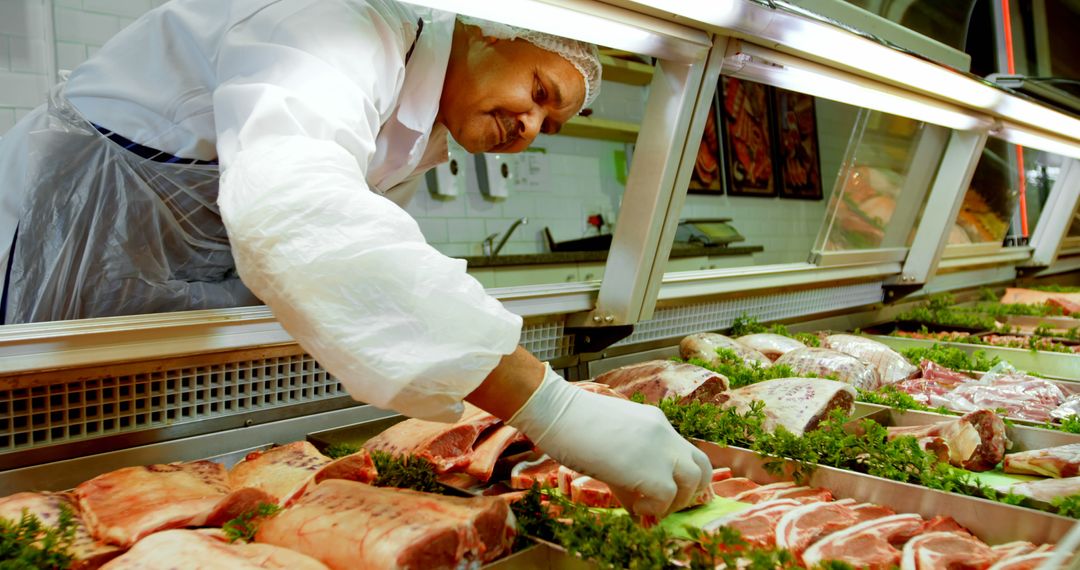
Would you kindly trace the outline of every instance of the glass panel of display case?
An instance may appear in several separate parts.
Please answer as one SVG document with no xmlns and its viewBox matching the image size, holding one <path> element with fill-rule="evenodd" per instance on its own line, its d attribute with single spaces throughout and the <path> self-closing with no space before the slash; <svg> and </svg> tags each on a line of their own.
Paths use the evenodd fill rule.
<svg viewBox="0 0 1080 570">
<path fill-rule="evenodd" d="M 1005 246 L 1026 244 L 1030 236 L 1035 232 L 1045 204 L 1063 165 L 1065 157 L 1045 151 L 1023 147 L 1022 152 L 1025 188 L 1023 206 L 1018 198 L 1011 222 L 1009 232 L 1005 240 Z M 1016 159 L 1016 146 L 1009 144 L 1010 156 Z M 1028 221 L 1026 230 L 1021 222 L 1022 216 Z"/>
<path fill-rule="evenodd" d="M 708 118 L 667 268 L 669 272 L 807 262 L 824 226 L 830 227 L 830 249 L 878 248 L 894 242 L 900 247 L 906 245 L 915 216 L 907 216 L 902 229 L 889 224 L 904 189 L 913 151 L 925 129 L 923 123 L 724 75 L 718 86 L 713 112 Z M 829 217 L 842 203 L 843 211 Z M 932 172 L 936 164 L 921 165 Z"/>
<path fill-rule="evenodd" d="M 914 224 L 922 207 L 932 175 L 940 160 L 945 131 L 908 118 L 864 109 L 859 111 L 852 128 L 843 160 L 836 176 L 828 207 L 829 217 L 819 233 L 816 250 L 823 253 L 908 247 L 913 237 Z M 937 138 L 935 150 L 927 156 L 916 157 L 919 144 L 931 144 L 930 137 Z"/>
<path fill-rule="evenodd" d="M 973 244 L 1002 243 L 1008 233 L 1014 211 L 1017 207 L 1018 185 L 1015 152 L 1014 146 L 999 139 L 989 138 L 987 142 L 965 195 L 954 226 L 950 232 L 947 244 L 951 246 L 959 246 Z"/>
</svg>

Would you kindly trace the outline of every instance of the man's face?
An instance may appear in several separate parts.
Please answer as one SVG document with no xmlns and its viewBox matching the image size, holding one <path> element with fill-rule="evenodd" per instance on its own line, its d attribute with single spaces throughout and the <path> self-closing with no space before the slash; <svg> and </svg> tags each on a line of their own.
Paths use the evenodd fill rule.
<svg viewBox="0 0 1080 570">
<path fill-rule="evenodd" d="M 561 56 L 538 47 L 524 40 L 496 40 L 482 36 L 475 27 L 459 25 L 458 33 L 467 34 L 462 38 L 455 38 L 441 98 L 438 120 L 447 127 L 454 139 L 470 153 L 490 152 L 505 153 L 519 152 L 528 147 L 539 133 L 553 134 L 581 108 L 585 93 L 583 78 L 574 66 Z"/>
</svg>

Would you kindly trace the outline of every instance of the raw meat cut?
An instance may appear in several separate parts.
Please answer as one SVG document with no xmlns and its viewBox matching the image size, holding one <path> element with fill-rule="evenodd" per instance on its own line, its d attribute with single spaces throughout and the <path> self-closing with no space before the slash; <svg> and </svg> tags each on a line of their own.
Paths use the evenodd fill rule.
<svg viewBox="0 0 1080 570">
<path fill-rule="evenodd" d="M 711 479 L 712 482 L 719 482 L 733 477 L 731 469 L 726 467 L 719 468 L 714 468 Z"/>
<path fill-rule="evenodd" d="M 562 494 L 568 498 L 571 494 L 571 485 L 574 480 L 583 475 L 565 466 L 560 465 L 557 471 L 557 487 Z"/>
<path fill-rule="evenodd" d="M 384 451 L 397 456 L 419 456 L 432 462 L 440 473 L 464 468 L 471 459 L 473 447 L 482 432 L 498 423 L 498 418 L 466 402 L 464 414 L 461 419 L 452 424 L 414 419 L 409 419 L 394 425 L 367 441 L 364 445 L 365 449 Z"/>
<path fill-rule="evenodd" d="M 572 385 L 581 389 L 594 393 L 626 400 L 629 398 L 606 384 L 592 381 L 578 381 L 572 383 Z"/>
<path fill-rule="evenodd" d="M 104 563 L 122 552 L 122 548 L 102 543 L 94 539 L 70 495 L 63 493 L 45 493 L 23 492 L 0 498 L 0 518 L 18 522 L 24 512 L 36 516 L 44 526 L 55 527 L 58 523 L 62 509 L 66 507 L 71 512 L 74 529 L 73 540 L 68 551 L 72 558 L 71 570 L 90 570 L 98 568 Z"/>
<path fill-rule="evenodd" d="M 628 398 L 639 392 L 648 403 L 655 404 L 666 398 L 676 398 L 683 402 L 690 401 L 712 402 L 729 388 L 727 378 L 710 370 L 691 364 L 679 363 L 666 360 L 655 360 L 621 367 L 604 373 L 594 378 L 595 382 L 607 385 Z"/>
<path fill-rule="evenodd" d="M 766 418 L 763 428 L 772 433 L 779 425 L 798 436 L 812 430 L 835 409 L 841 409 L 849 414 L 853 408 L 856 392 L 849 384 L 825 379 L 781 378 L 761 382 L 728 392 L 728 399 L 722 406 L 729 408 L 734 407 L 741 413 L 749 412 L 752 401 L 763 401 Z"/>
<path fill-rule="evenodd" d="M 914 377 L 919 374 L 920 370 L 901 355 L 886 345 L 877 341 L 856 335 L 840 334 L 827 336 L 823 346 L 850 355 L 874 366 L 877 370 L 883 383 L 891 384 Z"/>
<path fill-rule="evenodd" d="M 615 497 L 610 487 L 605 483 L 591 477 L 582 475 L 572 480 L 570 484 L 570 492 L 569 496 L 572 502 L 590 507 L 605 508 L 616 508 L 621 506 L 619 502 Z"/>
<path fill-rule="evenodd" d="M 741 493 L 761 486 L 750 479 L 742 477 L 734 477 L 720 481 L 711 483 L 710 486 L 715 496 L 732 499 Z"/>
<path fill-rule="evenodd" d="M 1046 479 L 1009 484 L 998 488 L 1000 490 L 1028 497 L 1032 499 L 1049 503 L 1055 498 L 1080 494 L 1080 476 L 1057 479 Z"/>
<path fill-rule="evenodd" d="M 774 361 L 788 352 L 802 348 L 806 348 L 806 345 L 799 341 L 789 337 L 777 334 L 767 333 L 757 333 L 738 337 L 735 341 L 761 353 L 771 360 Z"/>
<path fill-rule="evenodd" d="M 1000 300 L 1001 303 L 1012 304 L 1012 303 L 1023 304 L 1043 304 L 1052 299 L 1064 299 L 1074 303 L 1080 303 L 1080 293 L 1051 292 L 1020 288 L 1007 288 Z"/>
<path fill-rule="evenodd" d="M 1011 372 L 1003 374 L 986 373 L 979 381 L 961 384 L 949 393 L 937 398 L 931 398 L 931 406 L 944 405 L 951 409 L 965 412 L 980 409 L 1004 409 L 1006 416 L 1043 423 L 1050 419 L 1050 413 L 1064 402 L 1065 397 L 1060 388 L 1052 382 L 1017 372 Z"/>
<path fill-rule="evenodd" d="M 128 552 L 104 566 L 104 570 L 172 570 L 176 569 L 229 570 L 280 569 L 287 570 L 328 570 L 324 564 L 306 555 L 281 547 L 265 544 L 231 544 L 206 533 L 188 530 L 168 530 L 147 537 L 141 540 Z"/>
<path fill-rule="evenodd" d="M 996 545 L 991 547 L 999 560 L 1025 555 L 1033 552 L 1037 549 L 1035 545 L 1026 541 L 1016 541 L 1008 543 Z"/>
<path fill-rule="evenodd" d="M 740 532 L 743 540 L 754 546 L 765 547 L 774 546 L 776 542 L 776 526 L 781 517 L 792 510 L 801 506 L 799 502 L 789 499 L 779 499 L 760 503 L 747 510 L 725 516 L 719 519 L 706 523 L 702 528 L 706 531 L 713 531 L 720 527 L 725 526 Z"/>
<path fill-rule="evenodd" d="M 357 568 L 434 570 L 458 568 L 473 561 L 488 562 L 509 551 L 515 534 L 515 523 L 507 502 L 497 497 L 458 498 L 397 489 L 381 488 L 345 480 L 329 480 L 321 483 L 291 506 L 261 524 L 255 541 L 292 549 L 317 559 L 334 570 L 344 570 Z"/>
<path fill-rule="evenodd" d="M 971 536 L 971 532 L 966 528 L 959 524 L 956 520 L 949 516 L 939 515 L 927 520 L 924 524 L 922 532 L 926 533 L 931 532 L 953 532 Z"/>
<path fill-rule="evenodd" d="M 946 568 L 960 570 L 982 570 L 991 566 L 998 558 L 992 549 L 974 537 L 952 532 L 927 532 L 911 539 L 904 545 L 901 562 L 901 570 L 929 570 Z"/>
<path fill-rule="evenodd" d="M 335 460 L 325 456 L 307 441 L 299 441 L 266 450 L 250 453 L 229 471 L 229 485 L 234 489 L 248 487 L 262 490 L 275 499 L 277 504 L 283 506 L 290 503 L 321 480 L 328 478 L 343 478 L 367 483 L 375 480 L 377 474 L 374 464 L 366 450 Z"/>
<path fill-rule="evenodd" d="M 1075 301 L 1059 296 L 1049 298 L 1045 302 L 1045 304 L 1052 307 L 1056 307 L 1062 310 L 1063 314 L 1067 316 L 1073 316 L 1080 315 L 1080 301 Z"/>
<path fill-rule="evenodd" d="M 967 414 L 955 420 L 949 420 L 930 425 L 903 427 L 888 427 L 889 439 L 905 436 L 912 436 L 917 439 L 928 438 L 941 438 L 947 444 L 950 464 L 973 471 L 984 471 L 991 470 L 1004 459 L 1007 442 L 1004 422 L 991 410 L 979 410 Z"/>
<path fill-rule="evenodd" d="M 809 567 L 830 560 L 845 562 L 857 568 L 865 568 L 871 570 L 886 570 L 898 564 L 901 558 L 901 552 L 896 547 L 903 544 L 922 530 L 923 520 L 918 514 L 899 514 L 867 521 L 829 535 L 810 546 L 803 554 L 803 560 Z"/>
<path fill-rule="evenodd" d="M 833 497 L 831 491 L 823 488 L 817 488 L 803 486 L 799 487 L 795 487 L 779 491 L 772 497 L 775 499 L 785 498 L 795 500 L 803 504 L 807 504 L 832 501 Z"/>
<path fill-rule="evenodd" d="M 1043 552 L 1022 555 L 1004 559 L 990 566 L 988 570 L 1035 570 L 1039 568 L 1054 555 L 1052 552 Z"/>
<path fill-rule="evenodd" d="M 859 523 L 880 518 L 891 516 L 897 514 L 891 508 L 870 503 L 854 504 L 851 509 L 858 519 Z"/>
<path fill-rule="evenodd" d="M 954 387 L 960 384 L 973 381 L 972 377 L 962 372 L 950 369 L 930 360 L 922 359 L 920 363 L 921 377 L 949 387 Z"/>
<path fill-rule="evenodd" d="M 1058 420 L 1063 420 L 1067 418 L 1080 415 L 1080 394 L 1074 394 L 1069 396 L 1056 408 L 1050 414 L 1052 418 Z M 1075 353 L 1080 348 L 1080 344 L 1073 348 Z"/>
<path fill-rule="evenodd" d="M 507 425 L 501 425 L 488 431 L 479 441 L 474 448 L 465 472 L 483 483 L 489 481 L 499 459 L 510 446 L 519 443 L 527 442 L 528 438 L 517 429 Z"/>
<path fill-rule="evenodd" d="M 827 535 L 854 525 L 859 522 L 858 518 L 848 505 L 835 503 L 811 503 L 788 511 L 779 520 L 776 527 L 776 545 L 789 550 L 798 558 L 812 544 Z"/>
<path fill-rule="evenodd" d="M 686 360 L 697 358 L 709 363 L 716 363 L 720 361 L 716 350 L 720 348 L 732 351 L 748 366 L 769 367 L 773 361 L 759 352 L 726 336 L 715 333 L 698 333 L 687 336 L 681 340 L 679 348 L 681 357 Z"/>
<path fill-rule="evenodd" d="M 543 455 L 534 461 L 524 461 L 517 464 L 511 470 L 510 486 L 515 489 L 530 489 L 534 483 L 543 488 L 558 487 L 557 473 L 560 466 L 558 462 L 547 455 Z"/>
<path fill-rule="evenodd" d="M 129 467 L 98 476 L 77 486 L 74 492 L 83 516 L 95 538 L 108 543 L 128 547 L 149 534 L 171 528 L 220 524 L 256 506 L 260 502 L 275 502 L 274 497 L 256 489 L 246 488 L 230 493 L 226 469 L 222 465 L 208 461 Z"/>
<path fill-rule="evenodd" d="M 850 355 L 826 348 L 817 348 L 809 347 L 792 351 L 787 353 L 776 361 L 775 365 L 787 365 L 798 375 L 823 377 L 833 377 L 856 388 L 864 390 L 875 390 L 882 386 L 881 378 L 876 368 Z"/>
<path fill-rule="evenodd" d="M 758 486 L 740 493 L 732 497 L 736 501 L 751 503 L 757 503 L 770 500 L 779 492 L 794 488 L 796 488 L 795 482 L 785 481 Z"/>
<path fill-rule="evenodd" d="M 283 505 L 301 494 L 307 485 L 311 483 L 312 475 L 322 467 L 330 463 L 331 459 L 318 451 L 313 445 L 306 441 L 299 441 L 265 450 L 250 453 L 229 471 L 229 483 L 232 488 L 251 487 L 262 489 L 272 496 L 278 499 L 278 503 Z"/>
<path fill-rule="evenodd" d="M 1004 459 L 1004 471 L 1010 473 L 1040 475 L 1048 477 L 1065 478 L 1080 475 L 1080 443 L 1044 449 L 1034 450 L 1006 455 Z"/>
</svg>

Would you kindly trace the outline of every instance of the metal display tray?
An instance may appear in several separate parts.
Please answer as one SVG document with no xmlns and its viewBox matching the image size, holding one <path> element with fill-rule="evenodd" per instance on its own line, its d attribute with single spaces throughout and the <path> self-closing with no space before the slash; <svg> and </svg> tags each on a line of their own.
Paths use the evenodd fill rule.
<svg viewBox="0 0 1080 570">
<path fill-rule="evenodd" d="M 867 337 L 880 342 L 898 351 L 914 348 L 929 348 L 936 344 L 960 349 L 970 355 L 977 351 L 983 351 L 989 357 L 996 356 L 1010 363 L 1019 370 L 1026 370 L 1038 373 L 1053 379 L 1075 382 L 1080 382 L 1080 354 L 1059 353 L 1044 351 L 1033 352 L 1029 350 L 981 345 L 880 335 L 871 335 Z"/>
<path fill-rule="evenodd" d="M 988 544 L 998 544 L 1025 539 L 1035 544 L 1059 542 L 1077 521 L 1073 519 L 1041 511 L 973 497 L 946 492 L 836 468 L 818 466 L 804 484 L 828 489 L 838 498 L 848 498 L 889 507 L 899 513 L 915 513 L 927 518 L 942 515 L 950 516 Z M 723 447 L 711 442 L 696 440 L 695 444 L 706 453 L 714 466 L 728 466 L 737 475 L 747 477 L 761 484 L 791 480 L 774 475 L 764 468 L 766 460 L 750 450 L 734 447 Z"/>
<path fill-rule="evenodd" d="M 918 426 L 958 419 L 960 415 L 953 415 L 911 410 L 900 410 L 886 406 L 861 402 L 857 401 L 850 420 L 871 419 L 885 426 Z M 1006 434 L 1012 445 L 1008 452 L 1027 451 L 1080 443 L 1080 434 L 1045 429 L 1023 425 L 1020 420 L 1010 420 L 1012 425 L 1006 424 Z"/>
</svg>

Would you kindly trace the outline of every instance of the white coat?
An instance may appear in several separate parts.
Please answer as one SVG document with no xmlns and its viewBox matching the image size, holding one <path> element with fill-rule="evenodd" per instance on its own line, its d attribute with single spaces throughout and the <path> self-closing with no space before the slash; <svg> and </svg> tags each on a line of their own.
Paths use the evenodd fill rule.
<svg viewBox="0 0 1080 570">
<path fill-rule="evenodd" d="M 48 253 L 45 257 L 67 260 L 60 269 L 78 273 L 85 264 L 112 267 L 121 259 L 132 266 L 110 271 L 129 282 L 126 289 L 109 290 L 110 299 L 133 287 L 142 290 L 164 270 L 169 276 L 120 310 L 157 307 L 142 298 L 167 288 L 173 299 L 190 299 L 192 283 L 214 298 L 229 279 L 229 248 L 243 283 L 274 311 L 282 326 L 359 400 L 421 418 L 449 420 L 461 413 L 461 402 L 518 343 L 522 322 L 466 274 L 464 261 L 447 258 L 425 243 L 417 223 L 402 210 L 424 171 L 447 158 L 445 129 L 434 127 L 454 25 L 454 15 L 382 0 L 174 0 L 140 18 L 74 71 L 66 85 L 52 94 L 51 104 L 38 110 L 0 142 L 0 255 L 7 257 L 17 225 L 16 264 L 22 247 L 31 242 L 66 243 L 96 237 L 54 235 L 56 226 L 78 229 L 112 223 L 107 208 L 90 208 L 101 201 L 116 205 L 114 216 L 125 224 L 75 252 Z M 213 205 L 214 167 L 163 165 L 135 157 L 100 135 L 87 121 L 177 157 L 220 161 L 220 185 Z M 172 242 L 185 242 L 185 255 L 205 255 L 196 269 L 181 267 Z M 96 248 L 129 252 L 100 262 L 84 258 Z M 33 268 L 14 272 L 23 281 L 57 272 Z M 152 263 L 142 261 L 144 240 L 161 246 Z M 61 200 L 38 198 L 69 182 Z M 231 284 L 220 305 L 242 298 Z M 135 196 L 150 202 L 124 217 Z M 52 212 L 66 209 L 82 213 L 58 220 Z M 212 267 L 213 279 L 201 279 L 197 271 Z M 219 214 L 227 234 L 214 231 Z M 36 180 L 51 180 L 46 192 Z M 53 234 L 35 236 L 46 225 Z"/>
</svg>

